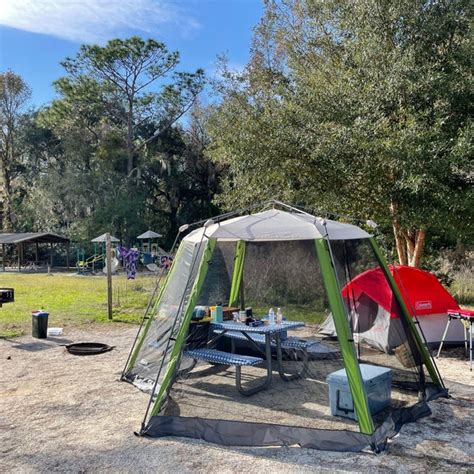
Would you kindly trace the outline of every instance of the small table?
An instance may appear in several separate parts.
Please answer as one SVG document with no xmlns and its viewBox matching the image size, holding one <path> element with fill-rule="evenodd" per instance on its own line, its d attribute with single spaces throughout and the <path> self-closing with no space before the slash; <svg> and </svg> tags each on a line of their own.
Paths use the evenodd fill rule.
<svg viewBox="0 0 474 474">
<path fill-rule="evenodd" d="M 260 352 L 264 353 L 265 357 L 267 371 L 267 375 L 263 384 L 250 390 L 246 390 L 241 387 L 240 373 L 237 373 L 237 385 L 240 392 L 249 395 L 266 388 L 270 385 L 272 378 L 272 360 L 271 343 L 272 337 L 275 339 L 277 351 L 278 369 L 280 377 L 286 381 L 291 380 L 293 376 L 288 376 L 283 372 L 282 365 L 281 332 L 306 326 L 303 322 L 293 321 L 284 321 L 280 324 L 253 326 L 247 326 L 246 324 L 232 321 L 216 322 L 211 320 L 211 326 L 214 331 L 220 331 L 217 336 L 209 341 L 209 345 L 213 344 L 228 332 L 239 332 Z M 251 338 L 250 334 L 261 334 L 265 336 L 265 351 L 263 352 L 256 342 Z M 234 340 L 232 337 L 232 349 L 234 352 Z"/>
<path fill-rule="evenodd" d="M 473 335 L 472 335 L 474 320 L 474 311 L 465 309 L 454 309 L 452 310 L 448 310 L 448 319 L 446 327 L 442 337 L 436 358 L 438 358 L 441 352 L 449 327 L 452 320 L 457 320 L 462 323 L 464 328 L 465 350 L 467 353 L 467 338 L 466 331 L 469 331 L 469 347 L 470 369 L 472 372 L 473 358 Z"/>
</svg>

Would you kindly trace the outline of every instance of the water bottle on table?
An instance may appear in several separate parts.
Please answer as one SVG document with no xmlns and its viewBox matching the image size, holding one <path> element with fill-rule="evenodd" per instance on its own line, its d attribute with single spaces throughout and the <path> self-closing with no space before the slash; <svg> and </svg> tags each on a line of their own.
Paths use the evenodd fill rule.
<svg viewBox="0 0 474 474">
<path fill-rule="evenodd" d="M 275 323 L 275 314 L 273 308 L 270 308 L 268 314 L 269 325 L 274 325 Z"/>
</svg>

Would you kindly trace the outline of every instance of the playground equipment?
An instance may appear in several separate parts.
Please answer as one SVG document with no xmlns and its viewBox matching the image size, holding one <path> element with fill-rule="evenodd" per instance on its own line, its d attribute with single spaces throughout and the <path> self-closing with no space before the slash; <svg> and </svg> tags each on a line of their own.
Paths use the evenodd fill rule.
<svg viewBox="0 0 474 474">
<path fill-rule="evenodd" d="M 77 251 L 77 255 L 78 255 L 76 263 L 76 268 L 79 274 L 84 274 L 90 272 L 94 272 L 95 268 L 95 264 L 105 259 L 105 255 L 99 254 L 95 254 L 90 257 L 85 258 L 85 254 L 83 249 Z"/>
<path fill-rule="evenodd" d="M 171 265 L 172 257 L 158 245 L 158 239 L 162 237 L 162 235 L 150 230 L 148 230 L 136 238 L 141 241 L 140 249 L 141 263 L 150 271 L 156 273 L 160 271 L 167 271 Z"/>
<path fill-rule="evenodd" d="M 121 266 L 125 269 L 129 278 L 133 279 L 136 272 L 138 264 L 142 264 L 150 271 L 156 273 L 162 271 L 167 271 L 171 265 L 172 257 L 159 246 L 157 239 L 162 235 L 149 230 L 136 238 L 141 241 L 140 248 L 133 247 L 129 248 L 119 245 L 120 240 L 114 236 L 110 236 L 110 240 L 113 247 L 111 251 L 112 255 L 111 268 L 112 274 L 116 273 Z M 77 250 L 76 270 L 78 274 L 95 274 L 97 266 L 107 275 L 106 260 L 106 234 L 103 234 L 91 240 L 94 245 L 94 250 L 92 256 L 86 257 L 84 249 Z"/>
<path fill-rule="evenodd" d="M 162 237 L 162 235 L 153 231 L 149 230 L 141 234 L 136 238 L 141 241 L 140 250 L 142 254 L 142 261 L 145 266 L 149 264 L 155 263 L 155 257 L 160 253 L 160 249 L 158 245 L 158 239 Z"/>
<path fill-rule="evenodd" d="M 77 250 L 77 254 L 76 269 L 79 274 L 95 273 L 96 266 L 102 263 L 102 272 L 107 273 L 105 264 L 106 250 L 106 235 L 105 233 L 91 240 L 94 245 L 94 251 L 92 256 L 86 258 L 84 249 Z M 116 256 L 116 250 L 112 248 L 112 273 L 114 273 L 118 270 L 120 263 Z M 121 242 L 119 239 L 113 236 L 110 236 L 111 243 L 116 245 Z"/>
</svg>

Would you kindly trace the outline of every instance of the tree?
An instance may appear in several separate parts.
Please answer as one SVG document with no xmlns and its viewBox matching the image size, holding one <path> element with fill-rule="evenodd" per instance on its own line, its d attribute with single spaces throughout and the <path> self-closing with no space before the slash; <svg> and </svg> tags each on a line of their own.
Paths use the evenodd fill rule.
<svg viewBox="0 0 474 474">
<path fill-rule="evenodd" d="M 231 178 L 226 184 L 224 202 L 279 196 L 317 207 L 328 207 L 335 211 L 377 220 L 383 227 L 392 226 L 400 263 L 419 266 L 428 229 L 455 226 L 461 235 L 472 237 L 472 146 L 472 94 L 470 84 L 470 54 L 469 2 L 465 0 L 438 2 L 427 1 L 349 0 L 270 0 L 255 36 L 251 61 L 242 75 L 228 74 L 219 87 L 223 100 L 211 121 L 211 156 L 228 167 Z"/>
<path fill-rule="evenodd" d="M 168 128 L 159 134 L 153 145 L 149 147 L 144 163 L 142 179 L 145 187 L 150 192 L 147 207 L 153 212 L 166 215 L 169 221 L 169 228 L 168 235 L 173 239 L 180 224 L 192 222 L 216 213 L 218 209 L 211 202 L 218 188 L 219 168 L 203 155 L 209 141 L 205 125 L 209 111 L 196 103 L 191 111 L 186 128 L 179 126 Z"/>
<path fill-rule="evenodd" d="M 0 158 L 2 185 L 2 227 L 4 232 L 11 232 L 13 228 L 13 220 L 12 203 L 13 197 L 12 180 L 14 171 L 20 152 L 17 140 L 19 131 L 18 126 L 23 111 L 30 97 L 31 93 L 30 89 L 21 76 L 9 71 L 4 73 L 0 73 L 0 124 L 1 128 L 0 143 Z"/>
<path fill-rule="evenodd" d="M 35 184 L 18 205 L 31 228 L 45 226 L 66 232 L 79 240 L 86 239 L 107 227 L 129 243 L 146 227 L 158 227 L 162 233 L 175 233 L 188 191 L 197 187 L 191 183 L 195 176 L 188 175 L 188 155 L 191 146 L 185 138 L 187 132 L 177 122 L 193 105 L 205 81 L 202 70 L 191 73 L 178 72 L 179 56 L 177 52 L 169 52 L 164 44 L 135 37 L 125 40 L 112 40 L 103 47 L 83 45 L 75 58 L 68 58 L 63 64 L 68 74 L 54 82 L 59 98 L 40 110 L 27 128 L 28 165 L 24 177 L 34 168 L 37 172 L 30 177 Z"/>
<path fill-rule="evenodd" d="M 152 39 L 144 40 L 138 37 L 132 37 L 128 39 L 113 39 L 104 46 L 92 45 L 82 45 L 76 58 L 67 58 L 62 64 L 70 76 L 55 83 L 62 94 L 90 88 L 95 89 L 102 101 L 112 122 L 123 130 L 127 158 L 126 171 L 129 176 L 137 165 L 138 154 L 141 149 L 156 138 L 162 129 L 172 125 L 189 110 L 204 84 L 204 72 L 200 69 L 193 73 L 180 72 L 176 71 L 179 61 L 179 52 L 169 52 L 165 45 Z M 149 123 L 157 124 L 158 128 L 145 135 L 138 133 L 146 129 L 143 125 Z M 151 89 L 159 82 L 160 91 L 156 92 Z M 169 82 L 162 82 L 169 78 Z"/>
</svg>

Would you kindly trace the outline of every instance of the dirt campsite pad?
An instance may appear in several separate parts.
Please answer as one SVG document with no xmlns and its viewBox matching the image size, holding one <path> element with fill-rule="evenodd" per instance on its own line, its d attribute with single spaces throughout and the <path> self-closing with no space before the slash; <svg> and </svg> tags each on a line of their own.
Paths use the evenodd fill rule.
<svg viewBox="0 0 474 474">
<path fill-rule="evenodd" d="M 118 380 L 136 330 L 135 326 L 115 324 L 111 325 L 92 325 L 81 329 L 65 328 L 63 336 L 41 340 L 27 336 L 0 340 L 1 379 L 0 384 L 0 460 L 3 472 L 49 472 L 53 471 L 84 472 L 110 471 L 117 472 L 145 471 L 174 472 L 237 472 L 250 469 L 255 472 L 301 472 L 322 469 L 349 471 L 462 471 L 474 469 L 474 381 L 465 360 L 448 351 L 439 361 L 440 369 L 454 397 L 431 402 L 432 416 L 404 426 L 399 435 L 390 443 L 387 451 L 379 455 L 368 453 L 339 453 L 296 448 L 246 448 L 217 446 L 194 440 L 178 438 L 148 439 L 135 437 L 133 433 L 139 426 L 149 396 Z M 114 350 L 97 356 L 79 357 L 68 354 L 62 344 L 81 341 L 97 341 L 115 346 Z"/>
</svg>

